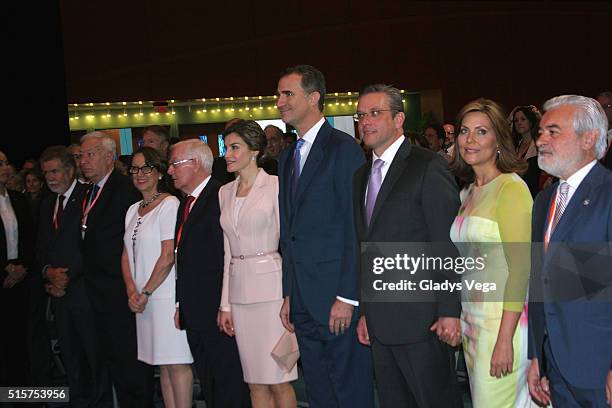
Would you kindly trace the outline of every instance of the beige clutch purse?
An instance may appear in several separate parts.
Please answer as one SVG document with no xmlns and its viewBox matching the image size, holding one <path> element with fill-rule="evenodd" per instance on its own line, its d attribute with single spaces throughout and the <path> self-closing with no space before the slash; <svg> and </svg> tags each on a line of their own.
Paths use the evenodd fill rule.
<svg viewBox="0 0 612 408">
<path fill-rule="evenodd" d="M 288 372 L 292 370 L 296 363 L 300 355 L 299 352 L 297 340 L 295 333 L 291 333 L 286 330 L 285 331 L 274 347 L 271 353 L 272 357 L 281 368 Z"/>
</svg>

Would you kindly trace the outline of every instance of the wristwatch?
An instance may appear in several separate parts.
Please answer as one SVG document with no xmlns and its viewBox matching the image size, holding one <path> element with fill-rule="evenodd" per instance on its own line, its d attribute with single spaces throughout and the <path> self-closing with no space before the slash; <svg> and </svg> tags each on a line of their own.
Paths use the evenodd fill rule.
<svg viewBox="0 0 612 408">
<path fill-rule="evenodd" d="M 142 293 L 148 297 L 150 297 L 152 294 L 153 293 L 147 290 L 143 290 Z"/>
</svg>

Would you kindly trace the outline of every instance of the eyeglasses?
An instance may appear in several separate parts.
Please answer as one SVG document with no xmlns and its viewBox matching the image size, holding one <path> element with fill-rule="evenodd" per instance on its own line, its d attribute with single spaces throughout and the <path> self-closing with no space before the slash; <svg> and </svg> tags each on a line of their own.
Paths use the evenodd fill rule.
<svg viewBox="0 0 612 408">
<path fill-rule="evenodd" d="M 7 160 L 0 160 L 0 166 L 7 166 L 9 165 L 9 161 Z"/>
<path fill-rule="evenodd" d="M 168 164 L 169 168 L 170 166 L 177 167 L 182 164 L 186 163 L 190 161 L 195 160 L 194 158 L 188 158 L 190 159 L 185 159 L 173 162 L 169 162 Z"/>
<path fill-rule="evenodd" d="M 368 115 L 372 118 L 376 118 L 380 116 L 382 112 L 387 112 L 385 111 L 393 112 L 397 112 L 397 110 L 393 109 L 379 109 L 375 110 L 371 110 L 368 114 L 368 112 L 358 112 L 353 115 L 354 122 L 358 122 L 365 119 Z"/>
<path fill-rule="evenodd" d="M 136 174 L 140 171 L 144 174 L 150 174 L 155 168 L 155 166 L 147 165 L 140 167 L 131 166 L 129 169 L 129 173 L 132 174 Z"/>
</svg>

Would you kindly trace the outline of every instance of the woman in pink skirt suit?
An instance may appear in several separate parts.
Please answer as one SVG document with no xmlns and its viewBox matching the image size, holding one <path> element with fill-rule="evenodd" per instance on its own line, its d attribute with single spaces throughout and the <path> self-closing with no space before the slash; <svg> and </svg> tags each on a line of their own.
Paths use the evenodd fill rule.
<svg viewBox="0 0 612 408">
<path fill-rule="evenodd" d="M 253 407 L 296 407 L 296 397 L 290 382 L 297 378 L 297 370 L 295 366 L 288 372 L 277 364 L 270 353 L 285 330 L 279 317 L 279 312 L 282 305 L 282 260 L 278 250 L 279 238 L 278 179 L 257 166 L 264 153 L 266 146 L 266 135 L 255 121 L 239 121 L 225 131 L 225 138 L 227 170 L 238 175 L 236 180 L 222 187 L 219 192 L 221 211 L 220 221 L 224 234 L 225 264 L 222 295 L 218 322 L 220 329 L 230 336 L 236 336 L 245 381 L 249 386 Z"/>
</svg>

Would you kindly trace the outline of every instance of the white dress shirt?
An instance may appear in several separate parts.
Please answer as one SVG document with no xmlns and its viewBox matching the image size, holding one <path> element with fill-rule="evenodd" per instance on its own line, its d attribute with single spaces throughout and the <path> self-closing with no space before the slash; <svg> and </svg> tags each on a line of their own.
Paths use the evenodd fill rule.
<svg viewBox="0 0 612 408">
<path fill-rule="evenodd" d="M 4 227 L 7 249 L 7 260 L 18 259 L 18 222 L 7 191 L 5 190 L 4 194 L 0 196 L 0 214 Z"/>
<path fill-rule="evenodd" d="M 323 117 L 314 125 L 300 138 L 304 140 L 304 142 L 300 150 L 300 175 L 303 169 L 303 168 L 313 144 L 320 129 L 323 125 L 326 119 Z"/>
<path fill-rule="evenodd" d="M 568 207 L 573 196 L 579 186 L 590 171 L 596 164 L 598 160 L 593 160 L 593 161 L 584 166 L 573 174 L 566 180 L 560 180 L 557 189 L 555 197 L 559 196 L 560 190 L 560 186 L 562 182 L 567 182 L 569 186 L 566 208 Z M 549 240 L 552 226 L 552 222 L 551 221 L 547 227 L 546 234 L 547 239 Z M 555 214 L 551 214 L 551 220 L 555 219 L 554 218 Z M 555 213 L 558 209 L 555 205 Z"/>
</svg>

